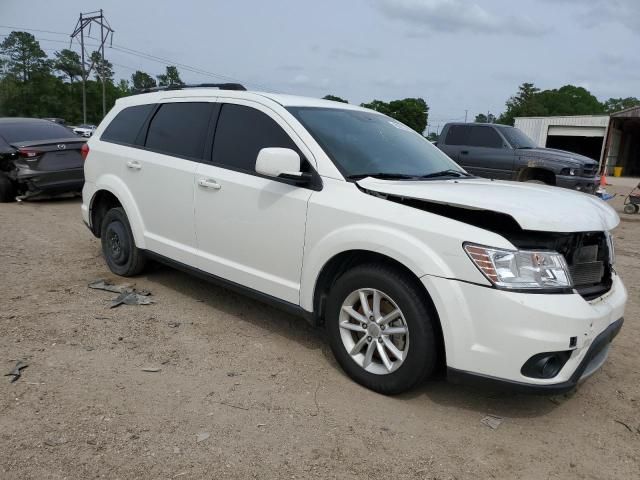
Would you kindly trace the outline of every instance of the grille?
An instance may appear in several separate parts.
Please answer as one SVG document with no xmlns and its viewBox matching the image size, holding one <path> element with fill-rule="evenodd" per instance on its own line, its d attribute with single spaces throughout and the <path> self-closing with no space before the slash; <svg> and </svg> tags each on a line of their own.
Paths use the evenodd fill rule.
<svg viewBox="0 0 640 480">
<path fill-rule="evenodd" d="M 596 163 L 592 165 L 585 165 L 583 168 L 583 176 L 594 176 L 596 172 L 597 168 L 597 167 Z"/>
<path fill-rule="evenodd" d="M 605 272 L 605 267 L 603 261 L 596 261 L 592 262 L 575 264 L 569 267 L 570 272 L 575 286 L 577 287 L 597 284 L 601 282 Z"/>
</svg>

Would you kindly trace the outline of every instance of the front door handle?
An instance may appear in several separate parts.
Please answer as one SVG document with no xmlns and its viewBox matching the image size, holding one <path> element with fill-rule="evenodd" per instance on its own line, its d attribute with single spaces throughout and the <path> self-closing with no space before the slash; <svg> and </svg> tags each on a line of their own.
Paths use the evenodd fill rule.
<svg viewBox="0 0 640 480">
<path fill-rule="evenodd" d="M 213 179 L 207 178 L 202 178 L 198 180 L 198 185 L 204 188 L 214 189 L 215 190 L 220 190 L 222 186 Z"/>
<path fill-rule="evenodd" d="M 143 167 L 142 166 L 139 162 L 135 161 L 128 161 L 126 164 L 127 168 L 128 168 L 132 170 L 139 170 Z"/>
</svg>

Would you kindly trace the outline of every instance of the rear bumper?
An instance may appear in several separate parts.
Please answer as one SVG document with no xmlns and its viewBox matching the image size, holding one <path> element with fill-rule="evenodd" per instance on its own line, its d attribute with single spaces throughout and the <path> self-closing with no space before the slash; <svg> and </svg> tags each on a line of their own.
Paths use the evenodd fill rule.
<svg viewBox="0 0 640 480">
<path fill-rule="evenodd" d="M 620 331 L 624 320 L 621 318 L 610 325 L 594 339 L 586 354 L 570 378 L 563 382 L 553 384 L 539 385 L 507 380 L 451 368 L 447 369 L 447 379 L 453 383 L 466 384 L 500 390 L 506 390 L 519 393 L 549 395 L 553 395 L 565 393 L 573 389 L 581 382 L 597 371 L 605 362 L 608 355 L 610 344 Z"/>
<path fill-rule="evenodd" d="M 34 192 L 57 192 L 80 191 L 84 183 L 84 173 L 83 168 L 76 168 L 67 170 L 51 171 L 39 171 L 24 169 L 20 169 L 13 171 L 10 177 L 19 184 L 24 185 L 27 190 Z"/>
<path fill-rule="evenodd" d="M 592 177 L 568 176 L 557 175 L 556 178 L 556 186 L 584 192 L 592 194 L 596 191 L 599 185 L 600 179 L 598 176 Z"/>
</svg>

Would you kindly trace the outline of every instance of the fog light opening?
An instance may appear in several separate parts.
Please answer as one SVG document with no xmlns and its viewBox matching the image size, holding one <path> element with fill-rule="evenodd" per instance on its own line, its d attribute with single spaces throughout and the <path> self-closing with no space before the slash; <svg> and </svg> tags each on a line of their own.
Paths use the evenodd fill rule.
<svg viewBox="0 0 640 480">
<path fill-rule="evenodd" d="M 571 355 L 572 351 L 562 351 L 558 352 L 547 352 L 534 355 L 523 365 L 521 372 L 523 375 L 531 378 L 548 379 L 553 378 L 558 375 L 558 374 L 564 366 Z"/>
</svg>

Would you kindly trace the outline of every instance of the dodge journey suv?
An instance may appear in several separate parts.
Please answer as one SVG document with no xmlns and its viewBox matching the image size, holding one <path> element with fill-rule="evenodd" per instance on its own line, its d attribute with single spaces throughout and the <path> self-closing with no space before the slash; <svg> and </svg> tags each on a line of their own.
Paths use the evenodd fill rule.
<svg viewBox="0 0 640 480">
<path fill-rule="evenodd" d="M 113 273 L 127 277 L 141 272 L 149 259 L 164 262 L 297 313 L 316 326 L 324 328 L 337 361 L 352 379 L 378 392 L 392 394 L 410 389 L 438 370 L 454 381 L 481 382 L 528 392 L 562 392 L 573 388 L 605 362 L 612 340 L 621 328 L 627 294 L 616 272 L 611 230 L 620 222 L 615 212 L 598 198 L 578 192 L 541 185 L 483 179 L 472 176 L 417 133 L 390 117 L 353 105 L 293 96 L 248 92 L 238 84 L 221 84 L 216 87 L 165 89 L 119 99 L 83 149 L 85 164 L 82 217 L 95 236 L 100 238 L 106 263 Z"/>
</svg>

